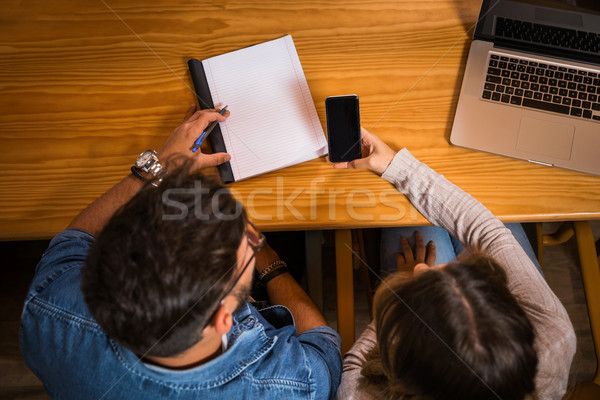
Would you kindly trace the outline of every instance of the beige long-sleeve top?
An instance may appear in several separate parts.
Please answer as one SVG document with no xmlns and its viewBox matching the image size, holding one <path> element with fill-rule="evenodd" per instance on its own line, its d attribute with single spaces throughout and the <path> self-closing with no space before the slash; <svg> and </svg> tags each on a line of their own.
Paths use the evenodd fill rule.
<svg viewBox="0 0 600 400">
<path fill-rule="evenodd" d="M 508 229 L 486 208 L 471 196 L 413 157 L 407 149 L 398 152 L 382 177 L 394 184 L 431 223 L 444 228 L 464 245 L 475 247 L 482 250 L 505 266 L 508 278 L 508 287 L 526 313 L 535 329 L 535 348 L 539 358 L 535 395 L 536 399 L 561 399 L 566 391 L 570 367 L 576 348 L 576 339 L 573 327 L 565 309 L 530 259 Z M 363 353 L 371 349 L 376 343 L 375 329 L 371 323 L 344 357 L 342 381 L 337 393 L 337 399 L 370 399 L 374 397 L 358 389 L 358 382 L 364 359 Z"/>
</svg>

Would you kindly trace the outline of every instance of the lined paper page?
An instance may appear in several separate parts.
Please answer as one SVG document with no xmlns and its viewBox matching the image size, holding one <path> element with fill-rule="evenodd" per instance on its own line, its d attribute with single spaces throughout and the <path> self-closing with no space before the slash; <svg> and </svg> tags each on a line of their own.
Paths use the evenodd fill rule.
<svg viewBox="0 0 600 400">
<path fill-rule="evenodd" d="M 208 59 L 202 62 L 215 107 L 219 108 L 227 105 L 231 114 L 227 121 L 220 124 L 224 142 L 228 152 L 232 157 L 230 161 L 235 180 L 239 180 L 316 158 L 327 153 L 327 144 L 291 35 L 278 39 Z"/>
</svg>

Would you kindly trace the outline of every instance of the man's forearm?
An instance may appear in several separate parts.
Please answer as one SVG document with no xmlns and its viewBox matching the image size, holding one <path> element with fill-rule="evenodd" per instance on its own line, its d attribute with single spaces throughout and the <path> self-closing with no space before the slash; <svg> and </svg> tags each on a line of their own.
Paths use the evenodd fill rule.
<svg viewBox="0 0 600 400">
<path fill-rule="evenodd" d="M 266 286 L 271 304 L 283 305 L 287 307 L 294 317 L 296 325 L 297 335 L 315 327 L 328 325 L 325 319 L 314 303 L 310 298 L 289 273 L 284 273 L 269 281 Z"/>
<path fill-rule="evenodd" d="M 229 160 L 230 156 L 225 153 L 204 154 L 199 151 L 193 154 L 190 149 L 194 142 L 209 124 L 214 121 L 224 122 L 229 113 L 223 115 L 213 110 L 196 111 L 196 107 L 193 103 L 188 110 L 182 124 L 178 126 L 168 138 L 158 152 L 158 158 L 164 168 L 168 171 L 173 171 L 182 165 L 185 160 L 192 163 L 189 167 L 191 172 L 207 167 L 218 165 Z M 82 211 L 71 223 L 68 228 L 82 229 L 96 236 L 116 211 L 133 197 L 143 187 L 143 182 L 133 176 L 129 175 Z"/>
<path fill-rule="evenodd" d="M 86 208 L 72 221 L 68 227 L 70 229 L 81 229 L 90 233 L 96 236 L 112 216 L 120 207 L 126 203 L 139 191 L 143 184 L 139 179 L 129 175 L 92 203 Z"/>
</svg>

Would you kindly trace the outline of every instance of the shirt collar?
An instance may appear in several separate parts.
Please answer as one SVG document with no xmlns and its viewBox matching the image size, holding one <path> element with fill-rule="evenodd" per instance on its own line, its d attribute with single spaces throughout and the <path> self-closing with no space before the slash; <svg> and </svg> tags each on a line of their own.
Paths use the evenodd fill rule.
<svg viewBox="0 0 600 400">
<path fill-rule="evenodd" d="M 227 336 L 228 347 L 226 351 L 214 359 L 200 366 L 184 371 L 173 370 L 143 363 L 135 354 L 114 341 L 110 340 L 113 351 L 119 360 L 131 371 L 160 381 L 182 383 L 199 388 L 208 388 L 220 386 L 232 380 L 248 367 L 257 361 L 275 345 L 277 337 L 267 337 L 264 327 L 252 310 L 252 306 L 246 303 L 233 314 L 233 325 Z"/>
</svg>

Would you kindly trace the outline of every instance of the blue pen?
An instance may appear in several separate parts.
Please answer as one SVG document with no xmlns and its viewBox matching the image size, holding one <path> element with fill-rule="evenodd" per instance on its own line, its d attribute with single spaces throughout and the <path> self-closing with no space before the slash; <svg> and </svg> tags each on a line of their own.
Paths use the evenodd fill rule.
<svg viewBox="0 0 600 400">
<path fill-rule="evenodd" d="M 215 127 L 217 125 L 218 121 L 212 121 L 196 141 L 193 146 L 191 151 L 194 152 L 199 148 L 200 148 L 205 139 L 211 132 Z M 221 109 L 219 113 L 222 115 L 224 115 L 226 111 L 227 107 L 227 105 Z"/>
</svg>

